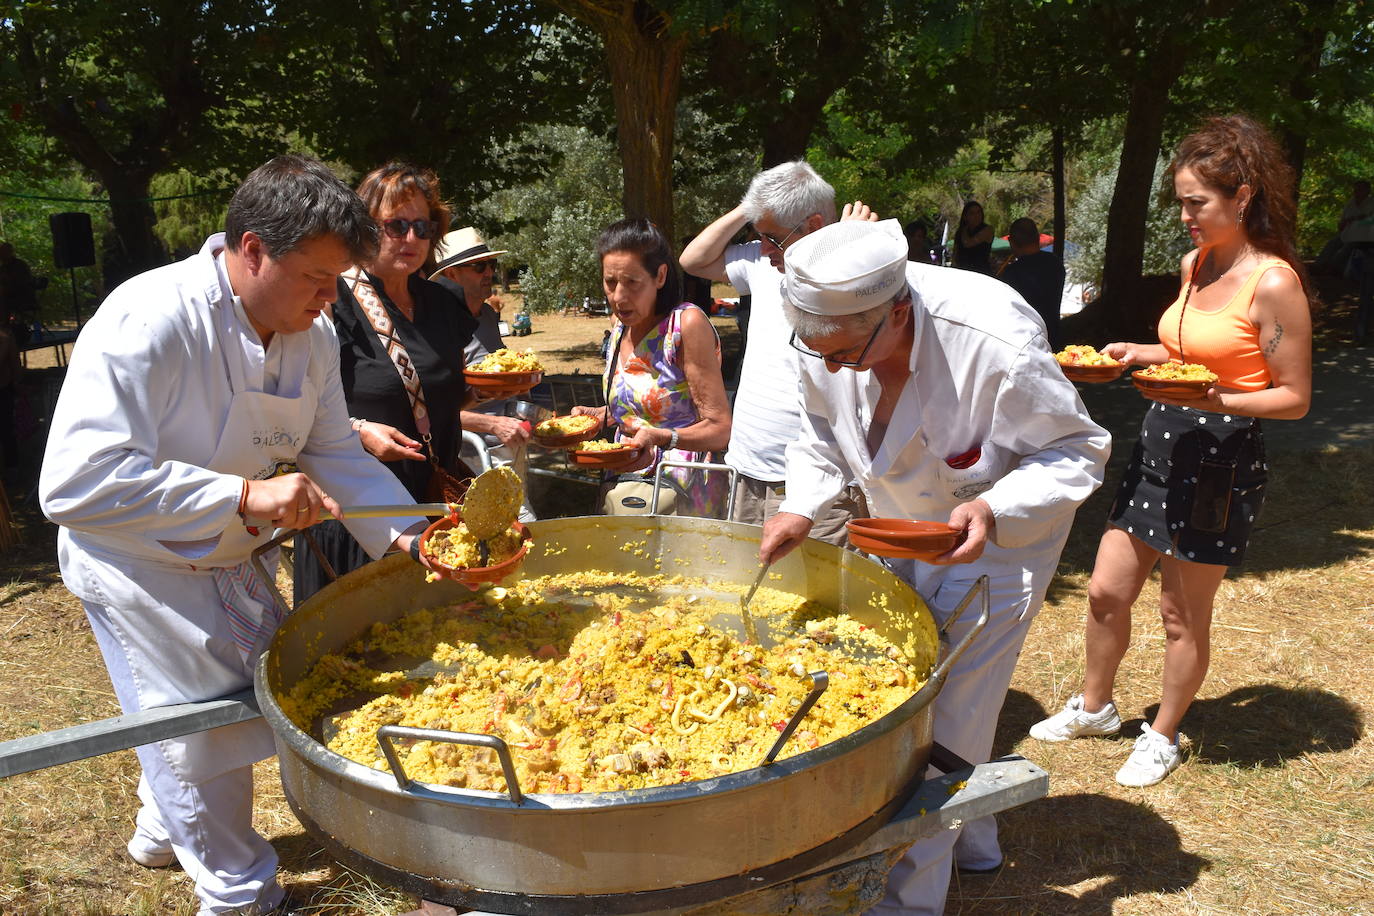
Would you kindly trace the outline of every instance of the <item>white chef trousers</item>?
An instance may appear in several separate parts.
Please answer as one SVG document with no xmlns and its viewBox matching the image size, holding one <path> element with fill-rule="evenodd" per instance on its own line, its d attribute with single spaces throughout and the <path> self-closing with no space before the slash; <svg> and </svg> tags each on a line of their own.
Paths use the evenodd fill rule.
<svg viewBox="0 0 1374 916">
<path fill-rule="evenodd" d="M 137 793 L 142 803 L 131 843 L 146 852 L 174 852 L 184 871 L 195 880 L 195 891 L 201 904 L 198 916 L 228 915 L 247 916 L 270 912 L 280 904 L 284 893 L 275 880 L 278 858 L 272 846 L 252 828 L 253 784 L 252 765 L 239 767 L 193 785 L 181 780 L 173 770 L 160 744 L 154 743 L 135 748 L 142 770 Z M 136 678 L 124 649 L 130 640 L 120 638 L 118 627 L 103 605 L 82 601 L 124 713 L 141 710 Z"/>
<path fill-rule="evenodd" d="M 970 763 L 986 762 L 990 757 L 997 722 L 1023 642 L 1043 600 L 1043 591 L 1030 591 L 1028 578 L 1001 577 L 990 580 L 990 620 L 954 666 L 934 705 L 933 739 Z M 977 869 L 994 867 L 1002 861 L 995 818 L 987 815 L 956 830 L 945 829 L 916 843 L 890 872 L 886 897 L 868 913 L 872 916 L 937 916 L 943 912 L 954 857 L 962 867 Z M 950 576 L 927 602 L 936 621 L 943 624 L 973 582 Z M 978 617 L 978 602 L 973 603 L 951 628 L 950 641 L 955 646 L 969 631 Z"/>
</svg>

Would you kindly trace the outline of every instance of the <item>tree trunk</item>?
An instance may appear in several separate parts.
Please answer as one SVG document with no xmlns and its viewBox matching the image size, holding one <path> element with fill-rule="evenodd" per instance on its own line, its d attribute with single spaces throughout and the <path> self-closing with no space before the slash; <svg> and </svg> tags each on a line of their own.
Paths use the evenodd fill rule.
<svg viewBox="0 0 1374 916">
<path fill-rule="evenodd" d="M 112 221 L 118 244 L 117 250 L 111 251 L 107 248 L 104 255 L 104 278 L 107 290 L 128 278 L 144 271 L 167 263 L 167 253 L 153 230 L 156 218 L 152 204 L 146 200 L 150 195 L 151 175 L 126 173 L 114 176 L 102 174 L 98 176 L 109 195 Z"/>
<path fill-rule="evenodd" d="M 762 168 L 766 169 L 786 162 L 805 158 L 810 138 L 823 113 L 825 103 L 829 97 L 829 91 L 825 97 L 805 102 L 795 101 L 790 105 L 779 107 L 777 117 L 762 126 Z"/>
<path fill-rule="evenodd" d="M 1185 58 L 1178 46 L 1165 38 L 1160 47 L 1137 67 L 1131 86 L 1118 173 L 1108 215 L 1102 289 L 1103 298 L 1111 297 L 1120 329 L 1129 330 L 1136 324 L 1137 298 L 1145 243 L 1147 218 L 1156 162 L 1160 151 L 1169 92 L 1181 73 Z"/>
<path fill-rule="evenodd" d="M 665 20 L 656 16 L 647 22 L 628 11 L 602 32 L 617 117 L 618 142 L 624 177 L 623 205 L 627 217 L 648 217 L 673 241 L 673 188 L 672 171 L 676 107 L 678 100 L 686 38 L 667 33 Z"/>
<path fill-rule="evenodd" d="M 1054 231 L 1053 254 L 1062 261 L 1064 257 L 1067 230 L 1065 192 L 1065 147 L 1063 127 L 1056 125 L 1052 130 L 1052 187 Z"/>
</svg>

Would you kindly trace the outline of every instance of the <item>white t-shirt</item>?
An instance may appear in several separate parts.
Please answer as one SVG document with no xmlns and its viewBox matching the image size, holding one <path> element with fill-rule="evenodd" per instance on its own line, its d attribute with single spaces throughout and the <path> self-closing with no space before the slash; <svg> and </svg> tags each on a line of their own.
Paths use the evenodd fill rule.
<svg viewBox="0 0 1374 916">
<path fill-rule="evenodd" d="M 798 353 L 790 344 L 790 329 L 783 312 L 780 286 L 783 276 L 761 253 L 760 241 L 728 246 L 725 253 L 725 270 L 730 283 L 742 294 L 752 295 L 746 348 L 733 410 L 732 430 L 725 461 L 744 475 L 762 481 L 783 481 L 786 475 L 785 449 L 799 434 L 801 418 Z"/>
</svg>

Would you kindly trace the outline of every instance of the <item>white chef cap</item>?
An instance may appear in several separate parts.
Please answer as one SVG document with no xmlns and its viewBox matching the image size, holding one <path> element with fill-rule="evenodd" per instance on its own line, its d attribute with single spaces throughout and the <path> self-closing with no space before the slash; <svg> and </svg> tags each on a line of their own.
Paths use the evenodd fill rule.
<svg viewBox="0 0 1374 916">
<path fill-rule="evenodd" d="M 878 222 L 844 221 L 826 226 L 798 240 L 786 252 L 782 296 L 796 308 L 816 315 L 841 316 L 866 311 L 892 299 L 900 292 L 905 281 L 908 245 L 896 219 Z"/>
</svg>

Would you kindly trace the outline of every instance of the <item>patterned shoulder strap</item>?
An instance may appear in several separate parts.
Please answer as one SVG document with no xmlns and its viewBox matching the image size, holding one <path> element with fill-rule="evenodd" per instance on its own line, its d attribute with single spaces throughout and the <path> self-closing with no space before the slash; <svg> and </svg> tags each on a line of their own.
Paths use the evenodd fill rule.
<svg viewBox="0 0 1374 916">
<path fill-rule="evenodd" d="M 419 376 L 391 318 L 373 285 L 361 268 L 354 266 L 342 275 L 387 354 L 394 364 L 409 399 L 417 430 L 427 446 L 430 440 L 431 424 Z"/>
</svg>

